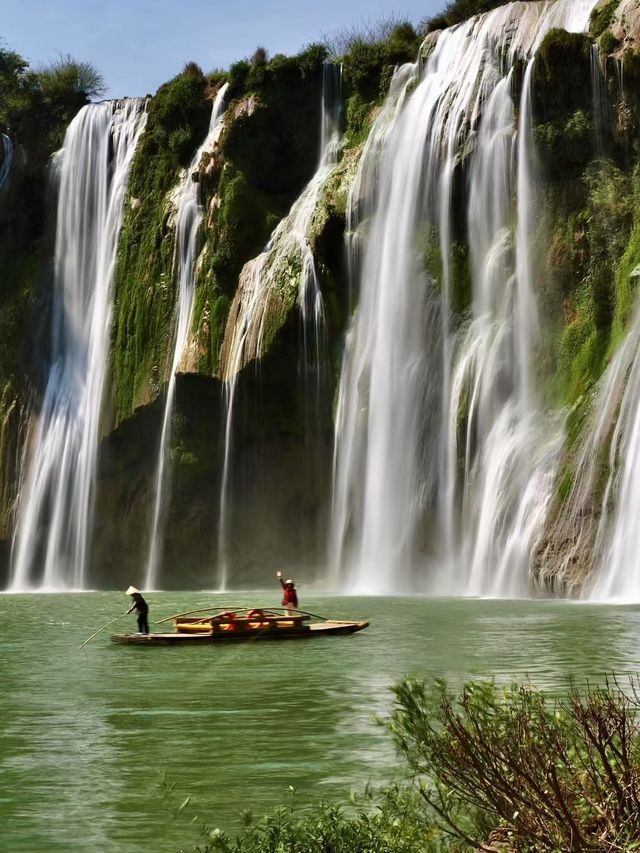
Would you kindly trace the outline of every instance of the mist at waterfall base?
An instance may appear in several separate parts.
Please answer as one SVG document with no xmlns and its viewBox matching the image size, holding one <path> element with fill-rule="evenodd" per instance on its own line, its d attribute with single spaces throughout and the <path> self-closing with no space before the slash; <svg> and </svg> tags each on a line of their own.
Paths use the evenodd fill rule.
<svg viewBox="0 0 640 853">
<path fill-rule="evenodd" d="M 138 555 L 121 562 L 114 555 L 110 580 L 154 587 L 190 585 L 217 589 L 266 583 L 276 568 L 336 590 L 362 594 L 409 593 L 504 597 L 543 593 L 544 567 L 537 566 L 554 498 L 565 439 L 564 412 L 551 413 L 539 389 L 536 362 L 540 340 L 533 235 L 541 204 L 536 191 L 539 174 L 533 135 L 534 57 L 546 34 L 555 28 L 585 32 L 593 0 L 503 6 L 427 39 L 416 62 L 398 68 L 365 142 L 347 202 L 346 265 L 353 309 L 337 388 L 326 351 L 326 310 L 309 238 L 314 211 L 339 158 L 340 98 L 327 98 L 331 76 L 324 72 L 320 155 L 317 170 L 259 255 L 244 265 L 230 311 L 221 352 L 221 385 L 206 387 L 199 377 L 178 374 L 191 318 L 199 216 L 196 196 L 188 202 L 188 228 L 178 212 L 176 246 L 177 296 L 173 357 L 165 393 L 145 414 L 149 427 L 133 439 L 141 447 L 155 430 L 155 454 L 145 447 L 151 469 L 147 528 L 126 530 L 129 541 L 139 539 Z M 34 424 L 24 470 L 10 588 L 87 588 L 95 579 L 88 557 L 92 537 L 105 545 L 111 532 L 108 514 L 95 512 L 96 466 L 116 467 L 120 439 L 136 429 L 127 424 L 103 443 L 98 460 L 98 421 L 108 354 L 109 298 L 128 169 L 144 122 L 144 108 L 138 101 L 88 107 L 73 123 L 57 163 L 62 176 L 70 157 L 87 158 L 72 146 L 90 117 L 102 119 L 101 139 L 123 120 L 125 142 L 112 179 L 60 189 L 56 257 L 73 245 L 81 257 L 103 259 L 84 275 L 57 265 L 52 364 L 42 412 Z M 598 453 L 608 449 L 612 465 L 594 546 L 594 579 L 585 591 L 596 598 L 640 598 L 639 550 L 633 533 L 638 460 L 636 320 L 604 376 L 578 466 L 576 486 L 558 524 L 576 543 L 571 556 L 586 550 L 581 526 Z M 265 323 L 282 275 L 293 259 L 299 266 L 296 318 L 271 348 L 265 345 Z M 189 568 L 181 567 L 180 494 L 187 488 L 198 490 L 198 529 L 207 531 Z M 186 438 L 210 447 L 207 465 L 192 480 L 172 481 L 171 448 Z M 461 230 L 468 236 L 471 312 L 455 318 L 455 246 Z M 590 53 L 595 152 L 602 152 L 606 120 L 606 93 L 597 51 Z M 100 331 L 79 348 L 87 333 L 72 310 L 80 280 L 97 282 L 92 311 Z M 104 245 L 77 224 L 95 219 L 79 203 L 100 206 L 103 195 L 110 220 Z M 295 447 L 261 425 L 278 417 L 303 424 Z M 193 188 L 186 180 L 177 206 Z M 298 489 L 281 490 L 299 477 Z"/>
</svg>

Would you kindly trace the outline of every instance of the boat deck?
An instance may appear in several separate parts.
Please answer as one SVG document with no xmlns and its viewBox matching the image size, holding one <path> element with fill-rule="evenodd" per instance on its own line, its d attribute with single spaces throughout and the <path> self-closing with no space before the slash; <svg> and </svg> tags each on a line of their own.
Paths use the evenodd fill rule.
<svg viewBox="0 0 640 853">
<path fill-rule="evenodd" d="M 349 635 L 364 629 L 369 625 L 368 621 L 350 621 L 328 620 L 327 621 L 286 629 L 276 630 L 266 629 L 213 633 L 209 631 L 184 633 L 175 632 L 140 634 L 115 634 L 111 636 L 111 640 L 118 643 L 145 645 L 155 645 L 200 643 L 231 642 L 258 640 L 271 640 L 304 639 L 322 636 L 343 635 Z"/>
</svg>

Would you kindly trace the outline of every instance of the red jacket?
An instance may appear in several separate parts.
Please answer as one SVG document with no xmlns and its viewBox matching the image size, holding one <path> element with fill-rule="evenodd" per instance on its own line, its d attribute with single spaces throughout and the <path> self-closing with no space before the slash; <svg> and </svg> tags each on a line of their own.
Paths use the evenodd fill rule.
<svg viewBox="0 0 640 853">
<path fill-rule="evenodd" d="M 294 587 L 288 587 L 281 581 L 283 588 L 284 593 L 282 603 L 283 606 L 288 606 L 296 608 L 298 607 L 298 602 L 297 593 Z"/>
</svg>

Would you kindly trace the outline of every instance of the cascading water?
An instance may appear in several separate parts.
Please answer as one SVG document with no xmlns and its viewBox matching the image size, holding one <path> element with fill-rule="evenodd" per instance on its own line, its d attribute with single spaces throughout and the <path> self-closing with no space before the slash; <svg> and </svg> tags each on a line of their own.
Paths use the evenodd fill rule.
<svg viewBox="0 0 640 853">
<path fill-rule="evenodd" d="M 171 434 L 171 421 L 175 392 L 176 376 L 190 329 L 193 312 L 195 285 L 196 254 L 198 233 L 203 213 L 200 182 L 193 180 L 193 173 L 198 167 L 204 152 L 210 150 L 220 135 L 224 104 L 228 84 L 223 84 L 214 101 L 208 134 L 193 159 L 184 178 L 177 204 L 176 221 L 176 265 L 178 285 L 178 298 L 176 310 L 176 326 L 174 350 L 165 401 L 156 473 L 153 511 L 149 551 L 146 570 L 145 589 L 149 590 L 156 589 L 161 546 L 161 527 L 164 514 L 166 496 L 168 489 L 168 453 Z"/>
<path fill-rule="evenodd" d="M 323 73 L 320 158 L 317 170 L 286 216 L 274 230 L 264 251 L 244 266 L 230 311 L 221 354 L 221 371 L 225 386 L 226 415 L 224 437 L 224 459 L 221 485 L 218 533 L 218 576 L 221 589 L 226 587 L 229 571 L 228 537 L 229 489 L 235 395 L 239 373 L 248 362 L 260 359 L 264 351 L 266 330 L 265 325 L 271 312 L 279 313 L 285 299 L 282 294 L 283 283 L 297 278 L 297 301 L 300 313 L 302 334 L 301 368 L 305 381 L 311 371 L 317 370 L 318 383 L 324 336 L 325 311 L 313 254 L 309 241 L 309 233 L 318 199 L 338 160 L 341 103 L 340 92 L 341 68 L 326 62 Z M 292 275 L 292 266 L 298 264 L 298 271 Z M 317 382 L 314 391 L 317 395 Z"/>
<path fill-rule="evenodd" d="M 12 167 L 14 150 L 12 141 L 5 133 L 0 134 L 0 139 L 2 142 L 3 155 L 2 160 L 0 163 L 0 191 L 2 189 L 9 176 Z"/>
<path fill-rule="evenodd" d="M 36 587 L 51 589 L 83 588 L 90 535 L 101 407 L 108 358 L 112 291 L 118 238 L 128 177 L 136 146 L 146 122 L 146 103 L 142 98 L 101 103 L 84 107 L 72 121 L 55 162 L 55 177 L 59 184 L 58 194 L 51 363 L 41 411 L 35 423 L 20 496 L 18 521 L 13 545 L 11 589 L 18 590 Z"/>
<path fill-rule="evenodd" d="M 607 100 L 606 81 L 605 75 L 607 58 L 606 56 L 601 60 L 599 44 L 595 43 L 591 47 L 590 57 L 592 97 L 594 112 L 594 130 L 596 153 L 602 154 L 604 146 L 603 139 L 606 117 Z"/>
<path fill-rule="evenodd" d="M 350 200 L 350 246 L 360 246 L 361 261 L 350 259 L 359 283 L 359 304 L 349 336 L 342 375 L 336 429 L 331 560 L 334 577 L 358 592 L 386 592 L 421 588 L 454 593 L 510 595 L 526 589 L 529 556 L 549 502 L 562 429 L 546 419 L 536 400 L 532 364 L 536 339 L 536 316 L 530 248 L 534 216 L 532 173 L 535 164 L 531 125 L 532 56 L 551 28 L 584 31 L 594 2 L 561 1 L 553 3 L 514 3 L 475 18 L 425 41 L 428 60 L 398 69 L 385 105 L 372 128 Z M 468 179 L 466 226 L 471 253 L 472 318 L 454 335 L 450 313 L 459 212 L 452 202 L 464 168 Z M 525 59 L 518 127 L 511 95 L 514 63 Z M 440 569 L 416 579 L 416 564 L 424 565 L 427 550 Z M 424 255 L 438 255 L 437 270 L 425 268 Z"/>
<path fill-rule="evenodd" d="M 620 379 L 620 372 L 629 352 L 633 353 L 609 454 L 609 476 L 602 503 L 603 510 L 597 537 L 602 540 L 605 530 L 609 532 L 608 547 L 603 550 L 602 564 L 591 596 L 597 599 L 621 599 L 629 601 L 640 601 L 640 532 L 638 522 L 640 510 L 640 360 L 637 355 L 640 344 L 640 310 L 636 309 L 633 325 L 612 371 L 605 384 L 605 394 L 609 394 L 612 386 L 617 385 Z M 612 492 L 617 495 L 616 511 L 610 528 L 607 524 L 607 505 Z"/>
</svg>

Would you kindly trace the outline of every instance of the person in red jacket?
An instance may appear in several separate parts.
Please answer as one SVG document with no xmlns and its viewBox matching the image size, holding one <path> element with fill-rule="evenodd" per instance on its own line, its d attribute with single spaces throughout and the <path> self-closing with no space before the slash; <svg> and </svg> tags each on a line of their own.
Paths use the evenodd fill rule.
<svg viewBox="0 0 640 853">
<path fill-rule="evenodd" d="M 280 582 L 283 589 L 283 597 L 282 604 L 286 611 L 287 615 L 292 616 L 297 615 L 298 600 L 297 593 L 294 582 L 290 579 L 282 581 L 282 571 L 277 571 L 277 577 Z"/>
</svg>

